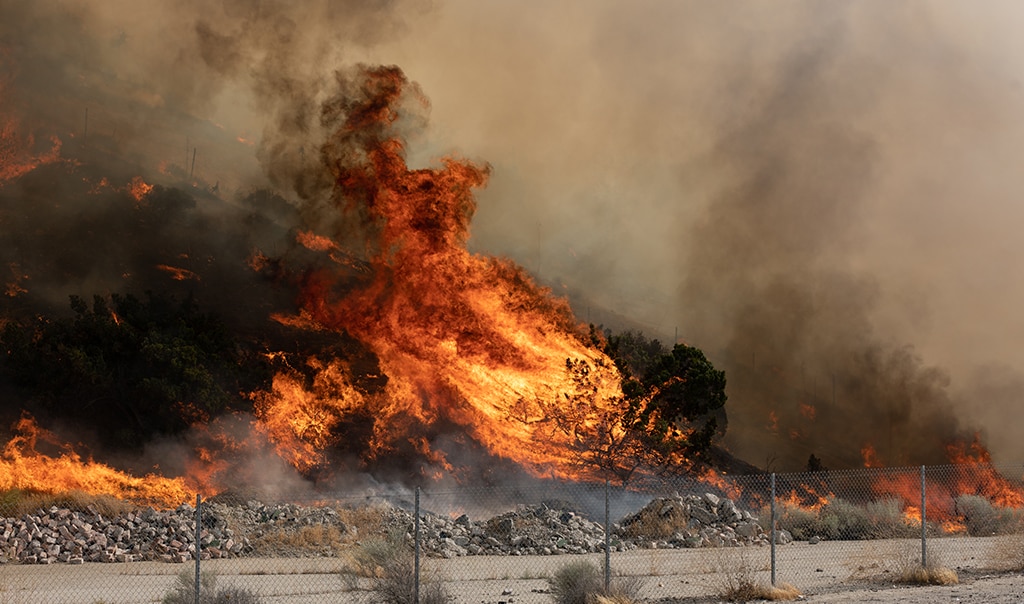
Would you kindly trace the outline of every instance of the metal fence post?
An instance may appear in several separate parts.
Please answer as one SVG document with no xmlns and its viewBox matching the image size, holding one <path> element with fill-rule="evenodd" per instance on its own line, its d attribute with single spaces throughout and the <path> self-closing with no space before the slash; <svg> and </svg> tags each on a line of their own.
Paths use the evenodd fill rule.
<svg viewBox="0 0 1024 604">
<path fill-rule="evenodd" d="M 604 526 L 605 548 L 604 588 L 606 593 L 610 593 L 610 498 L 609 494 L 610 488 L 610 481 L 606 478 L 605 493 L 605 509 Z"/>
<path fill-rule="evenodd" d="M 415 492 L 415 502 L 414 506 L 415 510 L 414 533 L 414 604 L 419 604 L 420 600 L 420 487 L 417 486 Z"/>
<path fill-rule="evenodd" d="M 770 521 L 771 525 L 770 532 L 771 542 L 770 547 L 771 569 L 771 585 L 776 586 L 776 475 L 773 471 L 771 475 L 771 482 Z"/>
<path fill-rule="evenodd" d="M 922 567 L 927 567 L 927 560 L 926 519 L 926 468 L 923 464 L 920 469 L 921 489 L 921 563 Z"/>
<path fill-rule="evenodd" d="M 196 497 L 195 522 L 195 532 L 194 555 L 195 560 L 194 599 L 195 604 L 199 604 L 200 600 L 200 592 L 201 582 L 200 575 L 201 571 L 200 564 L 201 517 L 201 495 L 197 492 Z"/>
</svg>

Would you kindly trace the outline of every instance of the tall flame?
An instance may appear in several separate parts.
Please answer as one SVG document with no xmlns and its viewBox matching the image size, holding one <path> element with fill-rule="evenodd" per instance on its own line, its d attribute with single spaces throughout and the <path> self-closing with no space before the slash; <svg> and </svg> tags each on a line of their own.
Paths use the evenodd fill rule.
<svg viewBox="0 0 1024 604">
<path fill-rule="evenodd" d="M 475 203 L 471 190 L 486 184 L 489 168 L 447 157 L 440 168 L 410 170 L 404 161 L 404 146 L 391 127 L 399 118 L 399 103 L 409 86 L 402 73 L 394 67 L 365 70 L 364 102 L 328 104 L 324 121 L 338 128 L 325 148 L 337 184 L 335 198 L 344 209 L 361 211 L 378 236 L 369 258 L 373 276 L 354 292 L 339 296 L 348 272 L 332 266 L 307 276 L 301 302 L 305 312 L 320 325 L 356 336 L 375 353 L 389 379 L 384 400 L 375 407 L 373 449 L 380 453 L 411 444 L 427 454 L 433 440 L 447 430 L 463 433 L 495 455 L 514 460 L 540 475 L 575 476 L 577 471 L 567 453 L 571 435 L 557 429 L 544 409 L 564 403 L 577 387 L 568 370 L 570 363 L 583 363 L 597 390 L 580 416 L 581 423 L 593 422 L 620 397 L 619 376 L 610 359 L 585 341 L 566 302 L 537 285 L 511 261 L 469 253 L 465 246 Z M 338 414 L 365 402 L 352 392 L 332 401 L 300 388 L 286 375 L 277 376 L 273 393 L 261 400 L 261 413 L 270 426 L 279 417 L 291 417 L 290 437 L 277 436 L 278 443 L 296 437 L 317 450 L 330 423 L 318 413 L 327 408 Z M 299 239 L 309 249 L 331 252 L 340 246 L 319 236 L 302 232 Z M 311 454 L 296 444 L 295 455 L 305 460 Z"/>
</svg>

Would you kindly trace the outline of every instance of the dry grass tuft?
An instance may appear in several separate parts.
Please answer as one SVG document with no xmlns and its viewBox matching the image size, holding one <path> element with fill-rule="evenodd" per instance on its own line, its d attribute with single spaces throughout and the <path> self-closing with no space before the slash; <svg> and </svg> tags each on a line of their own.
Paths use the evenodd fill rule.
<svg viewBox="0 0 1024 604">
<path fill-rule="evenodd" d="M 718 578 L 717 595 L 724 600 L 734 602 L 744 602 L 756 600 L 784 601 L 797 599 L 802 593 L 789 583 L 780 583 L 773 586 L 758 576 L 771 568 L 765 564 L 756 564 L 747 548 L 724 548 L 716 551 L 711 571 Z"/>
<path fill-rule="evenodd" d="M 954 585 L 959 583 L 959 579 L 957 573 L 953 570 L 945 567 L 929 565 L 927 566 L 918 566 L 906 569 L 897 579 L 898 582 L 906 584 L 923 585 Z"/>
<path fill-rule="evenodd" d="M 261 554 L 298 555 L 311 552 L 326 555 L 333 555 L 346 550 L 351 550 L 361 543 L 385 540 L 393 529 L 389 520 L 392 509 L 388 506 L 383 504 L 355 507 L 340 507 L 336 508 L 338 522 L 332 524 L 279 527 L 272 528 L 260 536 L 248 535 L 254 551 Z M 233 526 L 237 533 L 246 533 L 241 527 Z"/>
<path fill-rule="evenodd" d="M 884 546 L 866 548 L 865 553 L 851 560 L 853 572 L 850 578 L 871 581 L 880 581 L 900 583 L 912 585 L 950 585 L 957 584 L 959 580 L 955 571 L 943 565 L 941 548 L 930 547 L 927 553 L 927 564 L 921 565 L 921 551 L 919 542 L 907 540 L 902 542 L 897 542 Z"/>
<path fill-rule="evenodd" d="M 215 574 L 207 572 L 200 572 L 200 582 L 198 598 L 195 589 L 194 575 L 189 571 L 183 571 L 177 575 L 174 585 L 161 599 L 161 604 L 192 604 L 197 601 L 201 604 L 259 604 L 260 600 L 255 593 L 247 589 L 235 586 L 223 587 L 217 587 L 217 578 Z"/>
<path fill-rule="evenodd" d="M 32 514 L 40 510 L 48 511 L 51 507 L 63 508 L 83 512 L 90 509 L 104 516 L 112 517 L 122 513 L 138 509 L 139 505 L 107 495 L 94 495 L 79 491 L 73 491 L 57 494 L 28 491 L 14 489 L 0 493 L 0 515 L 12 517 L 16 517 L 25 514 Z"/>
<path fill-rule="evenodd" d="M 689 515 L 682 503 L 674 498 L 663 498 L 652 502 L 622 522 L 623 533 L 628 537 L 668 538 L 676 533 L 686 529 L 690 520 Z"/>
<path fill-rule="evenodd" d="M 394 530 L 385 538 L 375 538 L 359 544 L 353 551 L 351 564 L 344 569 L 341 577 L 349 590 L 360 590 L 360 578 L 367 580 L 372 601 L 382 604 L 436 604 L 448 604 L 452 599 L 443 578 L 435 573 L 421 572 L 420 589 L 417 601 L 415 588 L 414 553 L 411 545 L 407 542 L 403 531 Z"/>
<path fill-rule="evenodd" d="M 332 525 L 311 525 L 292 530 L 281 529 L 273 531 L 251 540 L 255 552 L 269 554 L 284 554 L 298 552 L 315 552 L 326 553 L 335 552 L 342 549 L 346 546 L 345 533 L 337 527 Z"/>
<path fill-rule="evenodd" d="M 642 582 L 638 577 L 616 577 L 612 579 L 608 590 L 604 590 L 604 573 L 602 568 L 586 560 L 579 560 L 566 563 L 556 570 L 547 580 L 551 595 L 556 604 L 631 604 L 639 599 Z"/>
<path fill-rule="evenodd" d="M 1012 571 L 1019 571 L 1024 570 L 1024 534 L 1019 533 L 1015 533 L 998 538 L 993 544 L 989 555 L 990 559 L 995 561 L 995 568 L 999 570 Z"/>
<path fill-rule="evenodd" d="M 800 591 L 788 583 L 780 583 L 774 586 L 757 583 L 741 585 L 738 590 L 720 594 L 724 600 L 734 602 L 765 601 L 788 601 L 797 599 L 802 595 Z"/>
<path fill-rule="evenodd" d="M 374 535 L 386 535 L 391 529 L 388 520 L 391 509 L 384 504 L 353 507 L 341 507 L 335 508 L 339 519 L 349 527 L 353 534 Z"/>
</svg>

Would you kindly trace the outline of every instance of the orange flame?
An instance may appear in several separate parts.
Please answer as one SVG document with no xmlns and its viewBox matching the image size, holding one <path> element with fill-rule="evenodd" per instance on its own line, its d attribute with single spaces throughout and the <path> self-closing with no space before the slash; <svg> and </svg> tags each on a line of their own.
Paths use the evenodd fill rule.
<svg viewBox="0 0 1024 604">
<path fill-rule="evenodd" d="M 191 493 L 183 479 L 171 479 L 153 475 L 134 477 L 103 464 L 83 459 L 68 447 L 58 457 L 49 456 L 36 451 L 36 445 L 41 440 L 55 442 L 54 436 L 39 428 L 31 417 L 24 416 L 14 427 L 16 434 L 5 446 L 0 454 L 0 490 L 18 489 L 46 493 L 61 493 L 71 491 L 79 491 L 91 494 L 106 494 L 155 506 L 172 507 L 191 500 Z"/>
<path fill-rule="evenodd" d="M 596 390 L 579 411 L 579 425 L 594 427 L 620 396 L 619 375 L 610 359 L 585 342 L 565 301 L 534 284 L 524 271 L 509 261 L 472 254 L 465 249 L 470 218 L 476 207 L 471 190 L 486 183 L 489 168 L 448 158 L 439 169 L 410 170 L 404 162 L 402 141 L 388 135 L 408 84 L 397 67 L 367 70 L 367 102 L 324 117 L 339 127 L 324 152 L 359 145 L 361 162 L 353 165 L 349 159 L 334 166 L 339 199 L 349 206 L 357 202 L 379 230 L 378 251 L 368 258 L 373 277 L 361 289 L 340 299 L 335 293 L 351 273 L 325 267 L 307 277 L 301 302 L 305 313 L 320 326 L 352 334 L 375 352 L 389 380 L 380 401 L 367 401 L 333 376 L 333 367 L 325 366 L 327 389 L 302 390 L 295 379 L 283 373 L 275 379 L 273 390 L 258 397 L 260 416 L 272 437 L 299 465 L 313 462 L 330 438 L 333 418 L 370 408 L 374 419 L 372 447 L 379 455 L 408 443 L 429 456 L 436 426 L 454 426 L 495 455 L 511 459 L 540 476 L 579 477 L 569 453 L 574 436 L 556 429 L 550 411 L 578 391 L 566 362 L 581 363 Z M 340 249 L 335 241 L 307 232 L 297 234 L 298 241 L 311 250 L 332 253 Z"/>
<path fill-rule="evenodd" d="M 141 202 L 154 188 L 154 186 L 146 183 L 140 176 L 134 176 L 125 189 L 137 202 Z"/>
<path fill-rule="evenodd" d="M 873 445 L 868 442 L 861 450 L 862 457 L 864 462 L 864 467 L 871 468 L 884 466 Z"/>
<path fill-rule="evenodd" d="M 164 264 L 158 264 L 156 268 L 171 275 L 172 279 L 177 281 L 194 280 L 198 281 L 200 279 L 199 275 L 192 271 L 187 269 L 172 266 Z"/>
<path fill-rule="evenodd" d="M 976 435 L 971 443 L 956 443 L 949 446 L 948 451 L 952 465 L 938 468 L 934 471 L 943 473 L 940 477 L 926 473 L 925 486 L 926 519 L 930 522 L 936 522 L 947 532 L 955 533 L 966 530 L 956 506 L 956 499 L 962 495 L 974 495 L 983 497 L 997 507 L 1016 509 L 1024 508 L 1024 490 L 1000 474 L 991 464 L 991 456 Z M 872 491 L 879 497 L 894 497 L 904 502 L 905 516 L 920 525 L 921 479 L 919 474 L 912 472 L 895 474 L 884 474 L 875 478 L 872 484 Z M 866 451 L 871 455 L 872 463 L 879 463 L 872 448 L 866 447 Z M 865 455 L 866 463 L 870 456 Z"/>
<path fill-rule="evenodd" d="M 11 280 L 5 284 L 5 295 L 12 298 L 29 291 L 21 284 L 28 279 L 28 275 L 26 275 L 21 271 L 18 263 L 13 262 L 8 265 L 11 273 Z"/>
</svg>

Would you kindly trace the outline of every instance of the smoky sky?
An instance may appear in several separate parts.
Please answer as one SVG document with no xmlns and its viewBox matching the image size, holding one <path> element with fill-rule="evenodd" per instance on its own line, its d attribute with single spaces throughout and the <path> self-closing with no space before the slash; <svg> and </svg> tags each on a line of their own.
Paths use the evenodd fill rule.
<svg viewBox="0 0 1024 604">
<path fill-rule="evenodd" d="M 446 2 L 433 29 L 415 31 L 390 51 L 432 99 L 430 153 L 451 149 L 485 158 L 494 168 L 489 188 L 481 193 L 472 244 L 478 249 L 509 254 L 574 299 L 580 319 L 638 327 L 668 343 L 675 337 L 704 349 L 729 375 L 730 448 L 755 465 L 801 469 L 812 452 L 833 468 L 858 465 L 868 443 L 889 464 L 941 463 L 946 442 L 979 433 L 1000 460 L 1014 461 L 1024 454 L 1012 422 L 1001 421 L 1019 398 L 1020 279 L 1017 194 L 1023 184 L 1014 165 L 1022 143 L 1020 94 L 1024 51 L 1013 30 L 1021 9 L 999 1 L 968 11 L 948 2 L 866 3 L 651 2 L 640 5 L 597 2 L 502 6 Z"/>
<path fill-rule="evenodd" d="M 0 1 L 0 62 L 8 71 L 4 95 L 21 128 L 61 134 L 73 148 L 88 130 L 93 150 L 105 144 L 168 187 L 188 182 L 229 202 L 221 212 L 201 201 L 180 219 L 166 248 L 180 255 L 183 241 L 219 257 L 272 243 L 279 231 L 298 225 L 332 231 L 320 169 L 320 106 L 355 63 L 398 65 L 429 100 L 408 130 L 412 165 L 455 153 L 494 167 L 470 231 L 472 250 L 511 257 L 572 301 L 580 320 L 641 329 L 653 337 L 696 344 L 728 372 L 731 450 L 755 464 L 793 470 L 813 453 L 834 467 L 860 464 L 860 448 L 869 443 L 891 464 L 941 462 L 944 442 L 980 431 L 998 459 L 1019 460 L 1024 449 L 1006 413 L 1020 401 L 1019 342 L 1024 331 L 1019 202 L 1024 46 L 1013 26 L 1024 15 L 1014 2 L 991 2 L 969 10 L 954 2 L 851 3 L 726 1 L 576 2 L 307 2 L 246 1 L 154 3 Z M 255 212 L 264 231 L 233 228 Z M 283 198 L 246 196 L 269 185 Z M 80 226 L 69 209 L 63 223 Z"/>
</svg>

